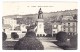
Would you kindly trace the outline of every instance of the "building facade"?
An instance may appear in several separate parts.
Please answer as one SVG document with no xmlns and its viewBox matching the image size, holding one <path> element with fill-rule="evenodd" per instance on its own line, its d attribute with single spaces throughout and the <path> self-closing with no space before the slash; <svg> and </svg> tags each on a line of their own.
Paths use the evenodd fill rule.
<svg viewBox="0 0 80 52">
<path fill-rule="evenodd" d="M 70 35 L 71 34 L 77 34 L 77 19 L 75 19 L 71 16 L 63 16 L 63 17 L 60 21 L 56 21 L 58 20 L 52 22 L 52 35 L 55 34 L 56 34 L 61 31 L 66 32 Z"/>
<path fill-rule="evenodd" d="M 62 31 L 68 32 L 70 34 L 76 34 L 77 32 L 77 20 L 73 19 L 73 17 L 69 16 L 71 17 L 66 17 L 66 20 L 65 18 L 64 20 L 65 17 L 63 18 L 62 23 Z"/>
<path fill-rule="evenodd" d="M 11 18 L 5 18 L 7 17 L 3 18 L 3 29 L 9 29 L 14 30 L 17 25 L 18 27 L 17 21 Z M 5 28 L 5 26 L 6 26 L 6 27 Z M 9 27 L 10 26 L 12 27 Z M 8 27 L 10 28 L 7 28 Z"/>
</svg>

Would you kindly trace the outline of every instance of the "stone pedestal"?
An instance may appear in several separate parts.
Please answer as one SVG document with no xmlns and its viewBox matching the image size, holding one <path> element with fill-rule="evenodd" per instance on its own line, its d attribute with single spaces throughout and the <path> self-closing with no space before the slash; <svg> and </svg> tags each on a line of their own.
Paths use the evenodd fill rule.
<svg viewBox="0 0 80 52">
<path fill-rule="evenodd" d="M 46 36 L 46 33 L 44 31 L 44 20 L 42 19 L 38 19 L 37 22 L 37 29 L 36 36 Z"/>
</svg>

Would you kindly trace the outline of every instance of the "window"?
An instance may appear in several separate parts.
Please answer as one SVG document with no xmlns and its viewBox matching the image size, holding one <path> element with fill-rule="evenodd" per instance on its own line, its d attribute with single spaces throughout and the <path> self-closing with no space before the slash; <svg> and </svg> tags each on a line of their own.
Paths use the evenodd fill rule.
<svg viewBox="0 0 80 52">
<path fill-rule="evenodd" d="M 68 24 L 70 24 L 69 22 Z"/>
<path fill-rule="evenodd" d="M 54 25 L 54 28 L 58 27 L 56 26 L 58 25 Z"/>
<path fill-rule="evenodd" d="M 65 27 L 64 30 L 65 32 Z"/>
<path fill-rule="evenodd" d="M 54 33 L 56 32 L 54 31 L 53 31 Z"/>
<path fill-rule="evenodd" d="M 73 23 L 74 28 L 75 27 L 75 23 Z"/>
<path fill-rule="evenodd" d="M 57 32 L 53 31 L 53 35 L 54 34 Z"/>
<path fill-rule="evenodd" d="M 65 22 L 63 25 L 65 26 Z"/>
<path fill-rule="evenodd" d="M 70 26 L 70 23 L 68 23 L 68 26 Z"/>
<path fill-rule="evenodd" d="M 38 37 L 41 35 L 37 34 L 37 38 Z"/>
</svg>

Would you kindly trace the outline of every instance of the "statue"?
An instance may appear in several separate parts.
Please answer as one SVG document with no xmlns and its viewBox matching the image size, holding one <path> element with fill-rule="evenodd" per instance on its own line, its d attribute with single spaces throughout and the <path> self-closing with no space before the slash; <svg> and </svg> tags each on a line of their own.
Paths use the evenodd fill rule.
<svg viewBox="0 0 80 52">
<path fill-rule="evenodd" d="M 43 13 L 40 7 L 38 14 L 38 19 L 42 19 L 43 17 Z"/>
<path fill-rule="evenodd" d="M 44 25 L 43 12 L 42 13 L 41 9 L 40 7 L 38 14 L 37 27 L 36 36 L 46 36 L 47 35 L 44 31 Z"/>
</svg>

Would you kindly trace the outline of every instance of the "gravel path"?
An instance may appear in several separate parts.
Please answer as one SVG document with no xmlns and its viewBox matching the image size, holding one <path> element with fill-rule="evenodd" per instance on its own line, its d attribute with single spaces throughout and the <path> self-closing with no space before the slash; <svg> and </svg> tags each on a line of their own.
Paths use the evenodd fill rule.
<svg viewBox="0 0 80 52">
<path fill-rule="evenodd" d="M 64 50 L 62 49 L 55 44 L 51 42 L 45 41 L 41 41 L 44 47 L 44 50 Z"/>
<path fill-rule="evenodd" d="M 43 46 L 44 46 L 44 50 L 64 50 L 62 49 L 55 44 L 51 42 L 57 41 L 55 38 L 51 37 L 38 37 L 40 38 L 36 38 L 41 42 L 42 42 Z"/>
</svg>

